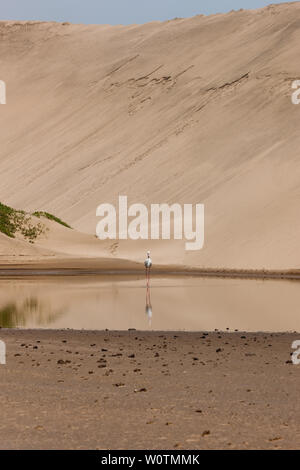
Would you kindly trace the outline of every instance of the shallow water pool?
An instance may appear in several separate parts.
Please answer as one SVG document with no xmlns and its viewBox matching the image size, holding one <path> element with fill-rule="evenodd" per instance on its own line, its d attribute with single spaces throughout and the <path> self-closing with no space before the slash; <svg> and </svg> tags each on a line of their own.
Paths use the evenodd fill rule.
<svg viewBox="0 0 300 470">
<path fill-rule="evenodd" d="M 61 328 L 126 330 L 130 328 L 141 330 L 184 330 L 188 331 L 236 329 L 246 331 L 300 331 L 300 283 L 295 281 L 270 281 L 239 279 L 220 279 L 187 277 L 153 278 L 149 290 L 146 289 L 145 279 L 137 276 L 127 276 L 108 275 L 104 276 L 82 276 L 43 278 L 16 278 L 0 280 L 0 323 L 1 327 L 40 328 L 60 329 Z"/>
</svg>

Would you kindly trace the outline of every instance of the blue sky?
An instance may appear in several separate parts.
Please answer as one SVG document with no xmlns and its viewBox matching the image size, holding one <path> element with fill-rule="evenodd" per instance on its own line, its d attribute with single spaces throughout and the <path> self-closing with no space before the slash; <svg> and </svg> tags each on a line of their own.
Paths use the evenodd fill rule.
<svg viewBox="0 0 300 470">
<path fill-rule="evenodd" d="M 251 9 L 265 6 L 271 3 L 282 3 L 281 1 L 259 0 L 140 0 L 0 0 L 0 19 L 59 21 L 67 21 L 75 23 L 114 24 L 119 24 L 142 23 L 154 20 L 162 20 L 171 19 L 175 17 L 187 17 L 199 14 L 208 14 L 220 12 L 225 12 L 235 9 Z"/>
</svg>

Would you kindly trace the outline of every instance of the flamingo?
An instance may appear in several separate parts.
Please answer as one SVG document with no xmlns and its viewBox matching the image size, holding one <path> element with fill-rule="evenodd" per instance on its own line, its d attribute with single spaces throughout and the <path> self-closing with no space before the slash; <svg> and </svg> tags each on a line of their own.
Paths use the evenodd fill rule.
<svg viewBox="0 0 300 470">
<path fill-rule="evenodd" d="M 152 308 L 150 296 L 150 288 L 149 284 L 150 278 L 150 270 L 152 265 L 152 261 L 150 257 L 150 251 L 147 252 L 147 257 L 144 263 L 146 270 L 147 287 L 146 290 L 146 313 L 148 317 L 149 323 L 149 325 L 151 325 L 152 315 Z"/>
<path fill-rule="evenodd" d="M 150 274 L 150 270 L 152 266 L 152 261 L 150 257 L 150 251 L 147 251 L 147 257 L 144 263 L 146 269 L 146 273 L 147 287 L 149 287 Z"/>
</svg>

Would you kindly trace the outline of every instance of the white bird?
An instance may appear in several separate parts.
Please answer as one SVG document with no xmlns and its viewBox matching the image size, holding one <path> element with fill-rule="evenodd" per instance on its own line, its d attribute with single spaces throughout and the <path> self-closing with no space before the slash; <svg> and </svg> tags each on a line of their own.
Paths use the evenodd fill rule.
<svg viewBox="0 0 300 470">
<path fill-rule="evenodd" d="M 147 251 L 147 257 L 144 263 L 145 267 L 147 268 L 145 269 L 150 269 L 152 265 L 152 261 L 150 257 L 150 251 Z"/>
<path fill-rule="evenodd" d="M 150 270 L 150 269 L 152 266 L 152 261 L 150 257 L 150 251 L 147 252 L 147 257 L 144 263 L 146 270 L 147 287 L 148 285 L 149 287 Z"/>
</svg>

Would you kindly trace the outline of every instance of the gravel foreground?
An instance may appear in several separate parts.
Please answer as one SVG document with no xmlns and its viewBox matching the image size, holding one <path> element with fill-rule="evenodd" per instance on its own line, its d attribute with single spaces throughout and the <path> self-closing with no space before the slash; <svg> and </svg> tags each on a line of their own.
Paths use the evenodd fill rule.
<svg viewBox="0 0 300 470">
<path fill-rule="evenodd" d="M 300 334 L 280 333 L 211 333 L 143 332 L 131 331 L 127 332 L 56 330 L 9 330 L 1 329 L 0 338 L 7 345 L 7 365 L 0 365 L 1 386 L 0 393 L 0 449 L 240 449 L 298 449 L 300 445 L 300 410 L 299 405 L 300 367 L 291 363 L 292 342 L 300 338 Z"/>
</svg>

